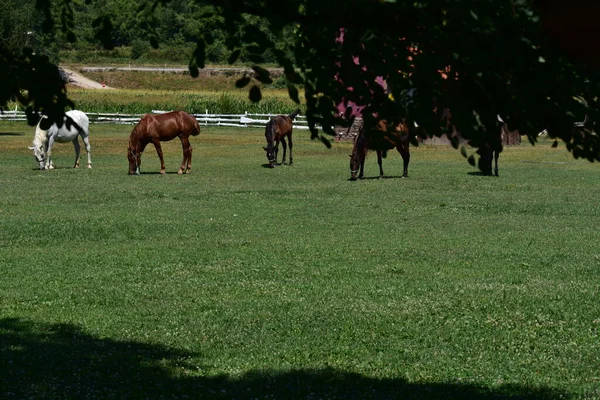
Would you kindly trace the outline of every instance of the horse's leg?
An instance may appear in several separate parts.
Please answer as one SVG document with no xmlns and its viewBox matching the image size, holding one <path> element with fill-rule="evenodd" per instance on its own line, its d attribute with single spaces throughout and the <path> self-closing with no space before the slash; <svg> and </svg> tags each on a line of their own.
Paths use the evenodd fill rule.
<svg viewBox="0 0 600 400">
<path fill-rule="evenodd" d="M 162 150 L 160 142 L 158 139 L 152 141 L 155 147 L 161 163 L 161 169 L 160 173 L 164 175 L 165 173 L 165 165 Z"/>
<path fill-rule="evenodd" d="M 185 172 L 186 173 L 191 173 L 192 163 L 192 148 L 191 143 L 188 148 L 187 163 L 187 168 Z"/>
<path fill-rule="evenodd" d="M 498 160 L 499 156 L 499 151 L 495 150 L 494 152 L 495 158 L 495 167 L 494 172 L 495 176 L 499 176 Z"/>
<path fill-rule="evenodd" d="M 366 150 L 367 152 L 366 148 L 364 151 L 361 151 L 359 160 L 360 168 L 358 179 L 362 179 L 364 176 L 364 167 L 366 156 Z"/>
<path fill-rule="evenodd" d="M 278 158 L 279 142 L 278 140 L 275 145 L 274 154 L 274 164 L 277 165 L 278 165 L 277 160 Z"/>
<path fill-rule="evenodd" d="M 86 149 L 88 163 L 87 167 L 90 168 L 92 168 L 91 154 L 91 146 L 89 140 L 89 136 L 82 136 L 83 141 Z"/>
<path fill-rule="evenodd" d="M 182 135 L 181 140 L 183 153 L 183 157 L 180 169 L 179 168 L 178 174 L 189 173 L 191 168 L 191 146 L 188 137 Z"/>
<path fill-rule="evenodd" d="M 75 161 L 74 168 L 78 168 L 80 165 L 80 144 L 77 136 L 73 141 L 73 143 L 75 151 Z"/>
<path fill-rule="evenodd" d="M 410 159 L 409 143 L 405 143 L 407 144 L 401 144 L 397 149 L 402 157 L 403 161 L 403 177 L 408 177 L 408 167 Z"/>
<path fill-rule="evenodd" d="M 283 149 L 282 165 L 285 164 L 286 158 L 287 148 L 287 144 L 284 136 L 281 137 L 281 142 Z"/>
<path fill-rule="evenodd" d="M 46 152 L 46 162 L 45 169 L 54 169 L 54 166 L 51 159 L 51 153 L 54 141 L 54 136 L 50 136 L 49 140 L 48 141 L 48 146 Z"/>
<path fill-rule="evenodd" d="M 288 137 L 289 147 L 289 165 L 291 165 L 293 164 L 293 160 L 292 145 L 293 147 L 292 138 L 292 134 L 290 133 Z"/>
<path fill-rule="evenodd" d="M 384 173 L 382 167 L 382 151 L 378 150 L 377 151 L 377 159 L 379 167 L 380 174 L 379 179 L 383 179 Z"/>
</svg>

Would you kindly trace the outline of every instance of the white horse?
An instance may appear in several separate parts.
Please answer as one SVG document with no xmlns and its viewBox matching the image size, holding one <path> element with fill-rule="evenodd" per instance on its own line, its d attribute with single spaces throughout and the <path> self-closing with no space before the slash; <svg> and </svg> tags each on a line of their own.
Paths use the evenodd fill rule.
<svg viewBox="0 0 600 400">
<path fill-rule="evenodd" d="M 41 125 L 43 120 L 49 117 L 43 116 L 36 128 L 32 147 L 29 147 L 38 163 L 40 169 L 55 169 L 51 157 L 51 153 L 54 142 L 62 143 L 73 142 L 76 155 L 74 168 L 79 167 L 80 155 L 80 144 L 77 136 L 81 136 L 86 148 L 88 163 L 88 168 L 92 168 L 91 161 L 91 149 L 89 141 L 89 120 L 86 114 L 81 111 L 76 110 L 66 111 L 62 126 L 59 128 L 56 123 L 52 124 L 47 130 L 42 129 Z"/>
</svg>

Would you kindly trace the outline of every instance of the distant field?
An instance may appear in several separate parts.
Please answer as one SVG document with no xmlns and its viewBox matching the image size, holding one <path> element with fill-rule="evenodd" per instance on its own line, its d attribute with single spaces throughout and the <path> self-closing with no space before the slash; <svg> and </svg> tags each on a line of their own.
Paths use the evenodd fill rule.
<svg viewBox="0 0 600 400">
<path fill-rule="evenodd" d="M 286 91 L 278 90 L 265 93 L 262 101 L 258 103 L 252 103 L 248 98 L 247 93 L 228 91 L 198 91 L 134 90 L 89 90 L 70 88 L 69 97 L 74 101 L 77 108 L 89 112 L 100 112 L 147 113 L 153 110 L 173 110 L 178 109 L 193 113 L 203 113 L 207 111 L 213 114 L 241 114 L 245 112 L 254 113 L 267 113 L 271 114 L 290 113 L 296 109 L 305 110 L 304 106 L 296 104 L 289 99 Z"/>
<path fill-rule="evenodd" d="M 276 78 L 272 85 L 260 85 L 262 92 L 262 101 L 254 103 L 249 100 L 248 88 L 235 88 L 235 82 L 241 76 L 203 75 L 193 79 L 189 75 L 158 72 L 138 71 L 124 71 L 82 72 L 78 65 L 68 65 L 69 68 L 95 81 L 104 83 L 114 90 L 96 90 L 80 89 L 72 85 L 68 86 L 69 97 L 74 101 L 77 108 L 90 112 L 100 112 L 145 113 L 154 110 L 166 110 L 179 109 L 194 113 L 203 113 L 240 114 L 245 112 L 274 114 L 283 113 L 290 113 L 299 108 L 305 114 L 305 104 L 295 104 L 289 97 L 284 81 Z M 303 93 L 299 95 L 303 100 Z"/>
<path fill-rule="evenodd" d="M 91 126 L 93 169 L 72 170 L 73 146 L 59 143 L 55 148 L 56 171 L 38 171 L 28 148 L 34 130 L 20 123 L 0 124 L 0 398 L 79 399 L 83 398 L 324 399 L 600 399 L 600 367 L 600 178 L 598 165 L 575 160 L 563 148 L 553 149 L 550 142 L 506 148 L 500 157 L 500 178 L 481 176 L 456 150 L 442 146 L 413 147 L 408 179 L 402 179 L 401 156 L 391 152 L 383 163 L 388 179 L 377 180 L 376 156 L 367 158 L 366 180 L 348 182 L 350 143 L 335 143 L 330 151 L 300 131 L 295 132 L 295 165 L 264 169 L 263 130 L 203 128 L 200 136 L 193 138 L 193 169 L 191 175 L 175 175 L 181 159 L 181 146 L 176 141 L 164 144 L 168 175 L 161 177 L 158 157 L 150 146 L 142 157 L 142 176 L 127 176 L 126 145 L 131 126 Z"/>
</svg>

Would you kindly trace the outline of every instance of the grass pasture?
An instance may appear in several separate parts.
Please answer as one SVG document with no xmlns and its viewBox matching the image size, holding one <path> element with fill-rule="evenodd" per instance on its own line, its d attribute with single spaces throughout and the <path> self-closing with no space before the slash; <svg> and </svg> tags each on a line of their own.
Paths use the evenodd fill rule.
<svg viewBox="0 0 600 400">
<path fill-rule="evenodd" d="M 158 156 L 150 146 L 142 158 L 142 176 L 128 176 L 125 152 L 130 126 L 91 126 L 93 169 L 72 170 L 73 146 L 58 143 L 54 152 L 56 171 L 38 171 L 28 149 L 34 130 L 20 123 L 0 123 L 0 398 L 81 399 L 85 398 L 322 399 L 600 399 L 600 178 L 598 165 L 573 159 L 563 148 L 551 149 L 551 142 L 506 148 L 500 159 L 500 178 L 480 176 L 454 149 L 438 146 L 413 148 L 408 180 L 402 178 L 401 156 L 390 153 L 383 163 L 388 178 L 348 182 L 349 143 L 335 143 L 331 150 L 296 130 L 294 166 L 264 169 L 263 131 L 206 127 L 193 139 L 193 167 L 191 175 L 175 175 L 182 156 L 178 141 L 163 144 L 168 175 L 160 176 Z M 366 177 L 377 176 L 376 156 L 367 159 Z"/>
</svg>

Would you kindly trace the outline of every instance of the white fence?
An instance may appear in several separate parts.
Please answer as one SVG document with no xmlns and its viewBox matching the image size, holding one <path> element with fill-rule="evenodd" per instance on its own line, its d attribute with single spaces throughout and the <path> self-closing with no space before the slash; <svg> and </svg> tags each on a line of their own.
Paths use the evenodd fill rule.
<svg viewBox="0 0 600 400">
<path fill-rule="evenodd" d="M 213 126 L 252 127 L 264 127 L 268 122 L 270 118 L 278 114 L 209 114 L 208 111 L 203 114 L 192 114 L 198 121 L 200 125 Z M 91 124 L 136 124 L 144 114 L 97 113 L 87 113 Z M 26 121 L 26 116 L 24 111 L 0 111 L 0 121 Z M 294 129 L 308 129 L 308 124 L 305 116 L 298 115 L 294 120 Z M 153 110 L 152 113 L 163 113 L 167 111 Z"/>
</svg>

